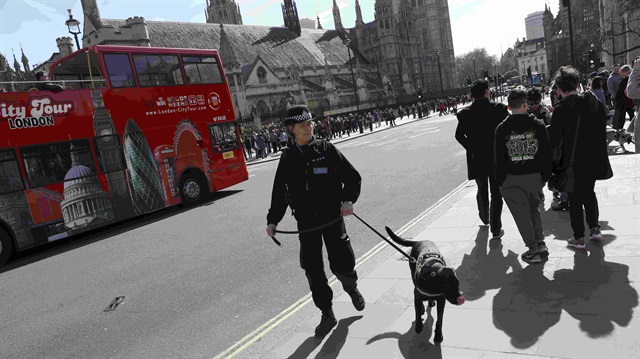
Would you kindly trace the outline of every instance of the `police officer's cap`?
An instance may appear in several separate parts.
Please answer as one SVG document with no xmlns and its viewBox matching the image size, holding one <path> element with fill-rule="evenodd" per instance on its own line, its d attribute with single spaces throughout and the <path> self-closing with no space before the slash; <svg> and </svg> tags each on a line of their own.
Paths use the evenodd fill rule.
<svg viewBox="0 0 640 359">
<path fill-rule="evenodd" d="M 285 114 L 284 121 L 283 121 L 285 126 L 293 125 L 304 122 L 314 120 L 316 119 L 316 115 L 310 112 L 309 107 L 305 105 L 295 105 L 288 109 Z"/>
</svg>

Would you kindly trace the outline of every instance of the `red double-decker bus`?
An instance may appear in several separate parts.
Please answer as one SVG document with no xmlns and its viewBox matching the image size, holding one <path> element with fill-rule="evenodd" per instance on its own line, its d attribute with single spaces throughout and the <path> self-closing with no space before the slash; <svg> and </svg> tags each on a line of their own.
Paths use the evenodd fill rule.
<svg viewBox="0 0 640 359">
<path fill-rule="evenodd" d="M 30 83 L 24 91 L 10 91 L 21 84 L 4 84 L 10 92 L 0 92 L 0 265 L 6 262 L 12 252 L 29 248 L 180 203 L 189 205 L 201 201 L 205 195 L 249 179 L 229 88 L 217 51 L 211 50 L 108 46 L 97 45 L 80 50 L 58 61 L 50 69 L 54 82 L 65 86 L 63 91 L 51 91 L 52 84 Z"/>
</svg>

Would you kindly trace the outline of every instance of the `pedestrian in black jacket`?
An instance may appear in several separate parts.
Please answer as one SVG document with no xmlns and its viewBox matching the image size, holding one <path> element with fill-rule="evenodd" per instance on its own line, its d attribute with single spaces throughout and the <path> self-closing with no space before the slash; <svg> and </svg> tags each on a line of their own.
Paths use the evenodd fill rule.
<svg viewBox="0 0 640 359">
<path fill-rule="evenodd" d="M 476 197 L 480 219 L 485 225 L 489 225 L 494 238 L 499 240 L 504 234 L 502 227 L 501 216 L 503 202 L 498 183 L 496 182 L 493 169 L 494 157 L 494 137 L 496 127 L 509 115 L 507 107 L 503 104 L 490 101 L 489 83 L 485 80 L 475 80 L 471 87 L 471 93 L 474 99 L 472 104 L 458 112 L 457 117 L 459 121 L 454 138 L 466 149 L 468 178 L 476 181 L 478 189 Z M 491 193 L 491 200 L 489 203 L 489 189 Z"/>
<path fill-rule="evenodd" d="M 538 263 L 548 256 L 548 250 L 544 241 L 542 222 L 539 206 L 540 202 L 539 193 L 551 175 L 551 150 L 548 134 L 544 123 L 533 115 L 527 113 L 527 92 L 522 89 L 514 89 L 509 93 L 508 102 L 512 114 L 496 127 L 495 138 L 495 177 L 500 186 L 501 193 L 515 221 L 519 231 L 528 250 L 521 255 L 522 260 L 528 263 Z"/>
<path fill-rule="evenodd" d="M 549 133 L 553 155 L 553 172 L 560 173 L 569 167 L 573 153 L 574 157 L 573 168 L 575 179 L 573 193 L 569 193 L 569 207 L 571 226 L 573 230 L 573 238 L 568 241 L 569 246 L 580 249 L 585 249 L 584 238 L 585 234 L 584 213 L 586 213 L 586 221 L 590 229 L 590 239 L 597 241 L 602 239 L 599 222 L 599 214 L 598 203 L 594 189 L 596 180 L 611 178 L 612 174 L 607 151 L 606 130 L 606 113 L 603 105 L 591 92 L 577 93 L 580 77 L 579 71 L 570 66 L 562 66 L 557 74 L 555 82 L 562 98 L 558 105 L 554 108 Z M 575 151 L 573 149 L 575 140 Z"/>
<path fill-rule="evenodd" d="M 361 189 L 361 176 L 339 150 L 328 141 L 316 139 L 313 135 L 314 119 L 307 106 L 299 105 L 289 109 L 285 116 L 284 123 L 293 139 L 293 144 L 283 150 L 276 173 L 272 193 L 271 204 L 267 218 L 267 234 L 272 237 L 288 206 L 292 208 L 300 234 L 300 265 L 304 270 L 310 286 L 314 303 L 322 312 L 322 320 L 315 330 L 316 336 L 321 337 L 326 336 L 337 323 L 332 307 L 333 292 L 328 283 L 323 264 L 322 247 L 323 239 L 326 246 L 331 270 L 341 282 L 344 290 L 349 294 L 356 309 L 361 312 L 365 306 L 365 301 L 357 287 L 357 274 L 355 270 L 355 256 L 346 231 L 343 216 L 353 214 L 353 205 L 358 199 Z M 309 232 L 304 232 L 319 227 Z"/>
</svg>

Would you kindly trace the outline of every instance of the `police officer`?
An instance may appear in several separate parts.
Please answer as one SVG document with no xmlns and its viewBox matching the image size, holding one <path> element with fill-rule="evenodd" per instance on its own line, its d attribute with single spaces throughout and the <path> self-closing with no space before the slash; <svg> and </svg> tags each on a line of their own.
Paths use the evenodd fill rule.
<svg viewBox="0 0 640 359">
<path fill-rule="evenodd" d="M 271 204 L 267 218 L 267 234 L 272 238 L 275 234 L 276 227 L 283 217 L 289 205 L 292 209 L 300 235 L 300 265 L 304 270 L 310 286 L 314 303 L 322 312 L 322 320 L 315 330 L 316 337 L 326 336 L 337 323 L 332 307 L 333 292 L 329 285 L 323 266 L 322 247 L 323 239 L 326 246 L 331 270 L 341 282 L 344 289 L 351 297 L 354 306 L 359 312 L 365 308 L 365 301 L 357 288 L 357 274 L 355 270 L 355 256 L 346 231 L 343 216 L 353 214 L 353 205 L 359 197 L 361 189 L 361 176 L 346 158 L 328 141 L 316 139 L 314 135 L 314 116 L 306 105 L 297 105 L 287 110 L 284 121 L 289 135 L 293 137 L 293 142 L 283 150 L 276 173 L 272 193 Z"/>
</svg>

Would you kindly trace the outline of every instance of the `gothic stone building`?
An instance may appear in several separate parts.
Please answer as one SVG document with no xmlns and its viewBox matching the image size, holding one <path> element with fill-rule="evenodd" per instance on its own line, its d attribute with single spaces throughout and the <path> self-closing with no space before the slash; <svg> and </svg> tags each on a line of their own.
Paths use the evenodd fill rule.
<svg viewBox="0 0 640 359">
<path fill-rule="evenodd" d="M 356 109 L 356 92 L 362 109 L 415 99 L 415 91 L 420 87 L 426 95 L 439 96 L 441 90 L 438 63 L 441 67 L 444 90 L 455 88 L 456 82 L 455 63 L 447 0 L 376 0 L 375 21 L 364 24 L 358 0 L 354 3 L 357 16 L 355 27 L 345 29 L 335 0 L 333 14 L 336 30 L 310 29 L 301 25 L 294 0 L 284 0 L 282 7 L 284 26 L 243 25 L 239 7 L 234 0 L 208 0 L 205 12 L 206 23 L 193 23 L 146 20 L 142 17 L 133 17 L 123 20 L 102 18 L 95 0 L 82 0 L 84 16 L 83 47 L 99 44 L 218 49 L 228 79 L 237 116 L 241 118 L 253 118 L 256 125 L 275 119 L 292 103 L 307 103 L 320 115 Z"/>
</svg>

